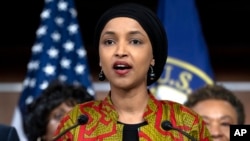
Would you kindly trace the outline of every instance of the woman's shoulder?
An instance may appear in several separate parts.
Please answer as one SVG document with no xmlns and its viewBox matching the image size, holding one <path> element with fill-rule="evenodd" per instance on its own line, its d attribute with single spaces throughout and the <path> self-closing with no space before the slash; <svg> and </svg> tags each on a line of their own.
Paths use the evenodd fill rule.
<svg viewBox="0 0 250 141">
<path fill-rule="evenodd" d="M 201 117 L 196 112 L 182 104 L 174 101 L 166 100 L 161 100 L 165 109 L 169 111 L 169 113 L 174 115 L 174 116 L 179 118 L 180 119 L 181 119 L 186 122 L 186 121 L 195 120 L 199 120 Z"/>
<path fill-rule="evenodd" d="M 195 130 L 194 129 L 198 131 L 200 128 L 205 126 L 205 124 L 203 121 L 202 117 L 197 113 L 191 109 L 180 103 L 173 101 L 166 100 L 162 100 L 162 102 L 164 106 L 164 111 L 162 112 L 168 113 L 167 118 L 168 116 L 170 121 L 174 121 L 176 122 L 172 122 L 176 124 L 175 126 L 177 126 L 177 125 L 181 128 L 185 129 L 187 127 L 193 130 Z"/>
<path fill-rule="evenodd" d="M 75 120 L 79 118 L 83 115 L 88 116 L 88 117 L 91 116 L 93 111 L 98 111 L 98 108 L 95 108 L 99 106 L 97 105 L 100 105 L 101 101 L 93 100 L 94 101 L 89 101 L 75 105 L 70 111 L 63 119 L 62 121 L 65 122 L 70 123 L 72 124 L 76 122 Z"/>
<path fill-rule="evenodd" d="M 100 100 L 91 100 L 93 101 L 89 101 L 82 103 L 78 104 L 80 108 L 81 107 L 89 107 L 87 108 L 92 107 L 95 105 L 98 105 L 102 103 L 102 101 Z"/>
<path fill-rule="evenodd" d="M 74 107 L 71 111 L 72 116 L 73 115 L 88 114 L 89 114 L 94 111 L 98 112 L 99 111 L 102 109 L 103 102 L 100 100 L 91 100 L 93 101 L 89 101 L 82 103 L 81 103 L 75 106 Z"/>
<path fill-rule="evenodd" d="M 163 105 L 168 107 L 173 108 L 177 110 L 178 109 L 186 111 L 195 112 L 193 110 L 187 107 L 183 104 L 175 101 L 167 100 L 158 100 L 160 101 L 164 104 Z"/>
<path fill-rule="evenodd" d="M 91 109 L 96 109 L 96 111 L 98 106 L 99 108 L 102 104 L 102 101 L 100 100 L 91 100 L 93 101 L 88 101 L 83 103 L 77 104 L 73 109 L 73 110 L 78 111 L 86 111 L 87 109 L 87 111 Z"/>
</svg>

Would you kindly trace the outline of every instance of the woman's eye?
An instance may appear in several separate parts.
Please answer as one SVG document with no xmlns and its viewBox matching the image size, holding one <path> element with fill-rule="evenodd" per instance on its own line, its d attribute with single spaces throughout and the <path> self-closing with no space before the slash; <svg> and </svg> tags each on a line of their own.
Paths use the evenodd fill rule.
<svg viewBox="0 0 250 141">
<path fill-rule="evenodd" d="M 65 114 L 59 113 L 61 114 L 56 114 L 52 117 L 55 119 L 59 121 L 61 120 L 64 115 Z"/>
<path fill-rule="evenodd" d="M 230 126 L 230 123 L 226 122 L 221 123 L 222 126 Z"/>
<path fill-rule="evenodd" d="M 114 43 L 114 41 L 112 40 L 105 40 L 104 44 L 107 45 L 115 44 Z"/>
<path fill-rule="evenodd" d="M 139 44 L 143 43 L 139 40 L 135 39 L 130 42 L 133 44 Z"/>
</svg>

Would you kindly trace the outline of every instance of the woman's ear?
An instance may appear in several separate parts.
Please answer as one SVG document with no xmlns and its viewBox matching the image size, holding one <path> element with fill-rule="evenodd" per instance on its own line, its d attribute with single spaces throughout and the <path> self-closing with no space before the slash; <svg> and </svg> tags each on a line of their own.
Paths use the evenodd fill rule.
<svg viewBox="0 0 250 141">
<path fill-rule="evenodd" d="M 152 66 L 156 65 L 155 64 L 155 59 L 152 59 L 151 63 L 149 64 Z"/>
</svg>

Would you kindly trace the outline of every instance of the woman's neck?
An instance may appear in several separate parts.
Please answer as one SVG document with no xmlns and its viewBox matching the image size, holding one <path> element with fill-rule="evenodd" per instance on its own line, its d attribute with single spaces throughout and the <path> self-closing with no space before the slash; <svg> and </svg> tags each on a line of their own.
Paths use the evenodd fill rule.
<svg viewBox="0 0 250 141">
<path fill-rule="evenodd" d="M 148 102 L 149 97 L 147 89 L 143 91 L 142 90 L 138 91 L 115 91 L 111 91 L 111 99 L 114 106 L 118 113 L 119 117 L 119 119 L 117 119 L 121 122 L 130 124 L 139 123 L 144 121 L 143 116 L 144 113 Z"/>
</svg>

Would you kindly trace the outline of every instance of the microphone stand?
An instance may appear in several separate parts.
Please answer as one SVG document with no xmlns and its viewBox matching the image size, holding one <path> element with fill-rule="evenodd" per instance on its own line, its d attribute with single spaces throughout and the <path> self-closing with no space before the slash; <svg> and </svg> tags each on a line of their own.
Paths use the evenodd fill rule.
<svg viewBox="0 0 250 141">
<path fill-rule="evenodd" d="M 78 118 L 77 123 L 72 126 L 71 126 L 59 134 L 50 141 L 56 141 L 57 140 L 67 132 L 72 129 L 78 126 L 78 125 L 82 125 L 87 123 L 88 121 L 88 116 L 86 115 L 80 115 Z"/>
<path fill-rule="evenodd" d="M 171 130 L 175 130 L 179 132 L 184 135 L 192 141 L 198 141 L 196 139 L 187 133 L 180 129 L 173 127 L 171 122 L 167 120 L 166 120 L 161 123 L 161 127 L 166 131 Z"/>
</svg>

